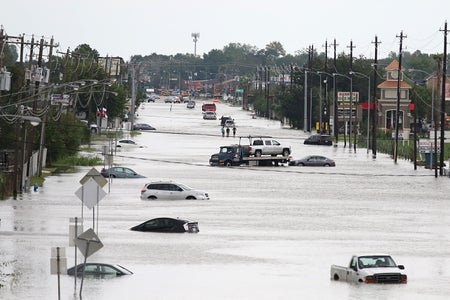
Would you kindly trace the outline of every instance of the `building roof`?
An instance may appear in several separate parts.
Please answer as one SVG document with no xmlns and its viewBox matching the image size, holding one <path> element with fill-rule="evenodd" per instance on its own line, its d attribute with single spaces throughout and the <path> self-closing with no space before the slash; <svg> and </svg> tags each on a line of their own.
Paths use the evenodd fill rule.
<svg viewBox="0 0 450 300">
<path fill-rule="evenodd" d="M 394 59 L 389 65 L 385 67 L 386 72 L 387 71 L 398 70 L 399 68 L 399 63 L 398 61 Z M 402 65 L 402 71 L 406 70 L 405 69 Z"/>
<path fill-rule="evenodd" d="M 397 81 L 385 81 L 381 83 L 376 87 L 381 88 L 397 88 Z M 400 88 L 403 89 L 411 89 L 411 85 L 410 85 L 406 82 L 405 81 L 401 81 L 400 84 Z"/>
</svg>

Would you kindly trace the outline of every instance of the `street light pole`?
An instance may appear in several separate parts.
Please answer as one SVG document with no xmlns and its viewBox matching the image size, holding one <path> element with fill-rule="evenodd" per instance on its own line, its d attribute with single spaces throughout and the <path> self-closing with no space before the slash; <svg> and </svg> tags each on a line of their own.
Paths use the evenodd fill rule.
<svg viewBox="0 0 450 300">
<path fill-rule="evenodd" d="M 349 139 L 350 151 L 351 149 L 352 142 L 351 137 L 352 130 L 353 116 L 352 111 L 353 109 L 352 105 L 353 99 L 353 78 L 346 75 L 338 73 L 333 73 L 333 76 L 339 76 L 344 77 L 350 80 L 350 102 L 349 121 Z M 355 145 L 355 151 L 356 149 L 356 143 Z"/>
</svg>

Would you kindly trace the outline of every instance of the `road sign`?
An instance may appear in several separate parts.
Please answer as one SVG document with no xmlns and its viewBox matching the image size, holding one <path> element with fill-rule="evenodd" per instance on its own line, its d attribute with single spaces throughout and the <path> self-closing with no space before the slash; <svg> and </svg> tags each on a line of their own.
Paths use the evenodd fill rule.
<svg viewBox="0 0 450 300">
<path fill-rule="evenodd" d="M 236 93 L 242 93 L 245 91 L 242 89 L 236 89 Z"/>
<path fill-rule="evenodd" d="M 106 196 L 106 192 L 101 188 L 93 178 L 89 178 L 75 193 L 78 198 L 82 201 L 84 205 L 90 209 L 91 209 L 102 199 Z"/>
<path fill-rule="evenodd" d="M 80 251 L 83 255 L 86 258 L 90 256 L 94 253 L 96 252 L 103 247 L 103 244 L 95 233 L 92 228 L 91 228 L 84 232 L 75 239 L 75 244 Z"/>
<path fill-rule="evenodd" d="M 89 178 L 93 178 L 97 183 L 100 187 L 104 187 L 108 182 L 101 174 L 99 171 L 94 168 L 93 168 L 79 181 L 80 183 L 80 184 L 84 185 L 85 182 L 88 181 Z"/>
</svg>

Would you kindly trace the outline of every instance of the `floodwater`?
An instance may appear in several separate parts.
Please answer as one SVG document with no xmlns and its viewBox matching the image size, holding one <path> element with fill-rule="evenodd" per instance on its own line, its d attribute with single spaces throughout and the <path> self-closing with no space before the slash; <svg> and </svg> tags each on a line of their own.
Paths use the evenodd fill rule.
<svg viewBox="0 0 450 300">
<path fill-rule="evenodd" d="M 82 299 L 305 299 L 450 299 L 450 179 L 446 177 L 434 178 L 434 172 L 420 167 L 415 171 L 411 162 L 400 160 L 395 165 L 391 157 L 379 153 L 376 160 L 362 148 L 353 151 L 341 143 L 336 147 L 303 145 L 306 132 L 281 127 L 279 122 L 252 118 L 249 112 L 218 103 L 218 117 L 229 114 L 236 119 L 238 136 L 255 135 L 270 135 L 284 143 L 292 145 L 292 157 L 297 158 L 310 154 L 326 155 L 336 161 L 336 168 L 272 167 L 210 167 L 207 159 L 223 145 L 239 142 L 239 137 L 221 137 L 219 120 L 203 120 L 199 103 L 194 110 L 187 109 L 185 104 L 146 103 L 138 110 L 137 122 L 150 124 L 158 129 L 154 132 L 143 132 L 140 136 L 132 137 L 142 148 L 121 148 L 114 158 L 115 164 L 131 167 L 148 178 L 140 179 L 115 179 L 103 189 L 108 195 L 101 200 L 95 214 L 83 205 L 74 192 L 81 187 L 79 181 L 91 168 L 83 167 L 76 173 L 48 177 L 39 191 L 26 193 L 16 200 L 0 201 L 0 299 L 58 299 L 58 276 L 50 274 L 51 247 L 65 247 L 68 268 L 74 265 L 75 247 L 69 247 L 69 219 L 84 217 L 84 231 L 93 226 L 92 216 L 98 214 L 98 236 L 105 246 L 88 258 L 88 262 L 105 262 L 123 265 L 133 271 L 133 275 L 110 279 L 84 279 Z M 348 265 L 351 255 L 360 253 L 390 253 L 397 263 L 405 265 L 409 280 L 407 285 L 374 285 L 352 284 L 330 280 L 330 264 Z M 138 197 L 145 182 L 161 179 L 175 180 L 209 192 L 211 201 L 143 201 Z M 199 222 L 200 234 L 173 234 L 133 232 L 129 228 L 151 218 L 163 216 L 185 218 Z M 79 299 L 80 280 L 74 288 L 74 277 L 60 275 L 60 299 Z M 78 251 L 78 264 L 83 258 Z"/>
</svg>

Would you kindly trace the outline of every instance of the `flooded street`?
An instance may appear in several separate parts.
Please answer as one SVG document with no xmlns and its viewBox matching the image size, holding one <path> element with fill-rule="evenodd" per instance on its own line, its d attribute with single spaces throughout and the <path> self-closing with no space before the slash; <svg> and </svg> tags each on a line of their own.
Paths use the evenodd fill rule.
<svg viewBox="0 0 450 300">
<path fill-rule="evenodd" d="M 129 167 L 148 178 L 130 179 L 115 179 L 103 189 L 109 194 L 99 202 L 98 236 L 105 246 L 89 258 L 87 262 L 103 262 L 123 265 L 135 274 L 111 279 L 85 279 L 82 299 L 269 299 L 448 299 L 450 294 L 450 178 L 434 178 L 434 172 L 420 167 L 415 171 L 411 162 L 400 160 L 395 164 L 389 156 L 379 153 L 376 159 L 362 147 L 354 152 L 340 142 L 337 147 L 303 145 L 306 132 L 281 127 L 279 121 L 252 118 L 249 112 L 220 103 L 216 115 L 231 115 L 237 123 L 237 136 L 267 135 L 292 146 L 292 156 L 296 159 L 311 154 L 324 155 L 336 161 L 336 168 L 279 166 L 275 167 L 210 167 L 208 161 L 211 154 L 218 152 L 219 146 L 239 143 L 239 137 L 221 137 L 219 120 L 202 120 L 201 101 L 193 111 L 182 104 L 146 103 L 138 111 L 137 123 L 148 123 L 158 130 L 131 137 L 141 148 L 122 147 L 114 158 L 115 164 Z M 58 276 L 50 274 L 51 247 L 65 247 L 68 267 L 74 266 L 74 247 L 69 247 L 69 218 L 82 217 L 82 204 L 74 192 L 81 187 L 79 180 L 92 168 L 83 166 L 75 173 L 48 177 L 39 191 L 22 194 L 17 200 L 0 201 L 0 299 L 58 299 Z M 330 280 L 330 264 L 348 265 L 352 254 L 385 253 L 392 255 L 397 264 L 403 264 L 408 277 L 407 285 L 376 285 L 352 284 Z M 140 200 L 140 191 L 144 184 L 155 180 L 173 180 L 208 192 L 211 200 L 149 201 Z M 199 222 L 199 234 L 154 233 L 129 231 L 131 227 L 156 217 L 177 217 Z M 61 275 L 61 299 L 79 299 L 80 280 L 75 293 L 73 276 Z M 84 231 L 92 226 L 92 211 L 83 207 Z M 83 258 L 78 251 L 78 264 Z"/>
</svg>

